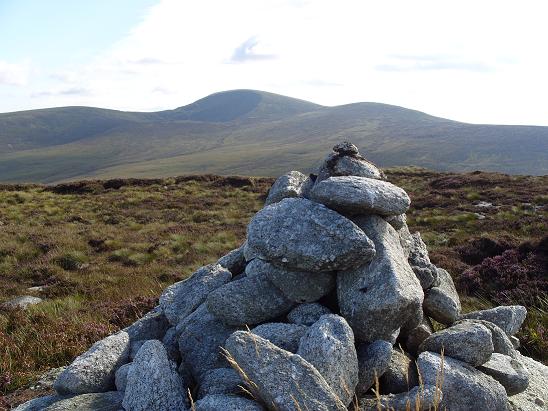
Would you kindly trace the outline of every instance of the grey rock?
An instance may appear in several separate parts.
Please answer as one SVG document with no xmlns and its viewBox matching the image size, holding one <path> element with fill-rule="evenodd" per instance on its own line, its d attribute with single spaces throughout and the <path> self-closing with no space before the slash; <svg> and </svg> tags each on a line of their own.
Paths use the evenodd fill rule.
<svg viewBox="0 0 548 411">
<path fill-rule="evenodd" d="M 493 351 L 492 335 L 489 329 L 480 324 L 469 322 L 463 322 L 434 333 L 425 339 L 419 348 L 419 352 L 428 351 L 439 353 L 443 350 L 445 355 L 465 362 L 474 366 L 478 366 L 488 361 Z"/>
<path fill-rule="evenodd" d="M 49 395 L 47 396 L 35 398 L 17 406 L 13 411 L 41 411 L 45 409 L 49 406 L 63 399 L 66 399 L 67 397 L 56 395 Z"/>
<path fill-rule="evenodd" d="M 460 320 L 454 324 L 458 324 L 467 322 L 471 322 L 483 325 L 484 326 L 491 331 L 491 335 L 493 344 L 493 352 L 515 357 L 517 352 L 514 348 L 510 339 L 502 329 L 493 323 L 488 321 L 480 320 Z"/>
<path fill-rule="evenodd" d="M 249 277 L 247 276 L 239 280 L 226 284 L 209 294 L 206 300 L 207 307 L 210 312 L 226 324 L 235 326 L 244 325 L 252 325 L 273 319 L 290 311 L 295 304 L 284 296 L 278 288 L 277 288 L 265 278 L 261 277 Z"/>
<path fill-rule="evenodd" d="M 178 282 L 166 288 L 160 298 L 160 305 L 169 321 L 173 325 L 177 325 L 177 323 L 192 313 L 199 305 L 203 303 L 209 294 L 214 290 L 231 280 L 232 275 L 228 270 L 217 264 L 205 266 L 199 269 L 189 278 L 183 281 Z"/>
<path fill-rule="evenodd" d="M 96 393 L 91 393 L 75 396 L 68 398 L 62 399 L 50 405 L 43 410 L 45 411 L 67 411 L 71 410 L 78 411 L 116 411 L 121 409 L 123 394 L 117 391 L 110 391 L 112 392 Z"/>
<path fill-rule="evenodd" d="M 545 411 L 548 403 L 548 392 L 547 388 L 548 380 L 548 368 L 547 366 L 528 357 L 518 354 L 518 361 L 525 366 L 529 373 L 529 384 L 526 390 L 521 393 L 509 397 L 509 403 L 511 411 Z"/>
<path fill-rule="evenodd" d="M 404 223 L 402 227 L 398 230 L 397 230 L 400 241 L 404 254 L 405 258 L 408 259 L 411 253 L 411 248 L 413 244 L 413 238 L 406 223 Z"/>
<path fill-rule="evenodd" d="M 436 353 L 424 352 L 418 357 L 417 364 L 425 385 L 431 385 L 440 387 L 443 393 L 443 398 L 439 409 L 446 409 L 452 411 L 467 411 L 472 410 L 501 411 L 507 409 L 507 395 L 503 386 L 491 377 L 484 374 L 468 364 L 449 357 L 442 357 Z"/>
<path fill-rule="evenodd" d="M 343 141 L 343 142 L 337 144 L 333 147 L 333 151 L 341 155 L 358 155 L 359 151 L 357 147 L 352 143 L 347 141 Z"/>
<path fill-rule="evenodd" d="M 393 349 L 388 367 L 380 378 L 380 387 L 381 393 L 391 393 L 396 394 L 409 391 L 412 387 L 417 386 L 419 382 L 415 361 L 407 354 L 397 349 Z"/>
<path fill-rule="evenodd" d="M 314 367 L 300 356 L 281 349 L 264 339 L 249 332 L 238 331 L 231 335 L 224 346 L 253 385 L 248 387 L 259 398 L 272 410 L 288 410 L 295 411 L 300 410 L 331 411 L 336 410 L 345 411 L 346 407 L 333 392 L 326 381 Z"/>
<path fill-rule="evenodd" d="M 368 161 L 360 155 L 356 147 L 349 142 L 347 147 L 353 146 L 353 150 L 339 147 L 340 145 L 334 147 L 333 153 L 328 154 L 318 171 L 318 175 L 317 182 L 322 181 L 333 176 L 346 176 L 351 175 L 379 179 L 385 179 L 384 173 L 372 163 Z"/>
<path fill-rule="evenodd" d="M 421 343 L 434 332 L 432 325 L 426 316 L 421 323 L 416 327 L 409 330 L 405 330 L 400 336 L 406 349 L 406 351 L 415 356 L 418 354 L 418 350 Z"/>
<path fill-rule="evenodd" d="M 196 402 L 195 407 L 195 411 L 264 411 L 265 409 L 262 405 L 255 401 L 245 398 L 233 395 L 217 394 L 211 394 Z"/>
<path fill-rule="evenodd" d="M 424 290 L 439 285 L 440 281 L 438 277 L 438 272 L 436 268 L 430 261 L 426 245 L 423 241 L 419 232 L 417 232 L 411 235 L 411 242 L 408 261 L 420 282 L 422 287 Z"/>
<path fill-rule="evenodd" d="M 375 214 L 385 216 L 402 214 L 406 212 L 410 205 L 410 198 L 404 190 L 391 183 L 384 181 L 370 178 L 353 176 L 342 176 L 338 177 L 331 177 L 315 184 L 310 194 L 311 199 L 327 206 L 332 209 L 343 213 L 358 214 Z"/>
<path fill-rule="evenodd" d="M 15 298 L 6 302 L 1 305 L 2 308 L 7 309 L 21 309 L 25 310 L 30 306 L 35 305 L 41 303 L 43 299 L 33 296 L 21 296 L 16 298 Z"/>
<path fill-rule="evenodd" d="M 274 183 L 270 189 L 264 205 L 269 205 L 280 201 L 285 198 L 300 197 L 302 194 L 302 189 L 308 177 L 298 171 L 290 171 L 290 172 L 279 177 Z"/>
<path fill-rule="evenodd" d="M 296 353 L 299 348 L 300 339 L 304 336 L 308 329 L 308 326 L 294 324 L 280 323 L 267 323 L 258 326 L 252 329 L 251 332 L 269 341 L 280 348 L 293 353 Z"/>
<path fill-rule="evenodd" d="M 276 265 L 296 270 L 307 271 L 332 271 L 358 267 L 371 260 L 375 251 L 372 243 L 362 230 L 348 219 L 320 204 L 315 203 L 306 199 L 290 198 L 264 208 L 255 215 L 248 226 L 248 239 L 245 251 L 246 259 L 259 258 L 269 261 Z"/>
<path fill-rule="evenodd" d="M 478 370 L 492 377 L 504 386 L 508 395 L 511 396 L 525 391 L 529 383 L 529 373 L 525 367 L 521 363 L 521 362 L 509 356 L 497 353 L 493 353 L 491 357 L 488 361 L 478 368 Z"/>
<path fill-rule="evenodd" d="M 179 363 L 181 359 L 178 343 L 178 334 L 175 326 L 168 329 L 163 338 L 162 341 L 166 349 L 169 359 L 174 362 Z"/>
<path fill-rule="evenodd" d="M 105 392 L 114 389 L 114 383 L 115 371 L 129 360 L 129 353 L 130 347 L 129 340 L 129 336 L 126 332 L 121 331 L 93 344 L 89 350 L 78 357 L 62 372 L 54 384 L 54 389 L 60 394 L 80 394 L 96 392 Z"/>
<path fill-rule="evenodd" d="M 357 353 L 359 368 L 359 380 L 356 389 L 356 394 L 360 397 L 368 391 L 375 384 L 376 378 L 380 379 L 381 377 L 389 367 L 393 348 L 390 342 L 382 340 L 378 340 L 369 344 L 367 343 L 360 343 L 357 348 Z"/>
<path fill-rule="evenodd" d="M 127 383 L 127 378 L 129 371 L 132 366 L 132 363 L 127 363 L 122 366 L 116 371 L 115 376 L 115 384 L 117 391 L 125 391 Z"/>
<path fill-rule="evenodd" d="M 262 276 L 266 278 L 283 293 L 285 297 L 294 302 L 299 303 L 311 302 L 316 301 L 333 290 L 335 286 L 335 277 L 334 273 L 326 272 L 310 272 L 289 270 L 275 266 L 261 259 L 255 259 L 250 262 L 246 268 L 246 273 L 247 277 Z"/>
<path fill-rule="evenodd" d="M 132 341 L 130 344 L 130 351 L 129 358 L 132 362 L 135 357 L 142 346 L 147 340 L 139 340 L 135 341 Z"/>
<path fill-rule="evenodd" d="M 399 230 L 403 228 L 407 221 L 406 214 L 400 214 L 398 215 L 393 215 L 385 217 L 385 219 L 395 230 Z"/>
<path fill-rule="evenodd" d="M 179 324 L 177 328 L 179 335 L 179 349 L 183 360 L 190 370 L 195 380 L 200 384 L 203 374 L 209 370 L 229 366 L 220 350 L 226 340 L 237 328 L 228 326 L 214 316 L 209 312 L 203 303 L 197 310 Z"/>
<path fill-rule="evenodd" d="M 398 411 L 406 411 L 410 410 L 417 411 L 428 411 L 436 408 L 443 398 L 443 394 L 441 390 L 431 385 L 420 387 L 413 387 L 410 391 L 397 394 L 382 395 L 378 400 L 375 396 L 368 396 L 359 400 L 359 411 L 377 411 L 381 410 Z"/>
<path fill-rule="evenodd" d="M 294 324 L 305 325 L 309 326 L 318 321 L 321 316 L 327 314 L 331 314 L 331 311 L 326 307 L 318 303 L 308 303 L 304 304 L 301 304 L 297 306 L 290 311 L 287 316 L 288 321 Z"/>
<path fill-rule="evenodd" d="M 169 361 L 166 350 L 161 342 L 157 340 L 147 340 L 139 351 L 128 373 L 125 393 L 123 399 L 123 406 L 125 410 L 140 411 L 188 410 L 186 390 L 176 370 L 176 365 Z"/>
<path fill-rule="evenodd" d="M 231 272 L 232 276 L 238 275 L 244 271 L 246 264 L 244 253 L 244 249 L 245 245 L 244 244 L 238 248 L 231 251 L 227 254 L 219 259 L 217 263 Z"/>
<path fill-rule="evenodd" d="M 380 339 L 389 341 L 393 340 L 403 325 L 413 328 L 413 324 L 418 325 L 422 319 L 422 311 L 423 291 L 419 282 L 404 256 L 397 232 L 381 217 L 372 215 L 356 219 L 358 224 L 374 242 L 377 252 L 372 262 L 357 269 L 339 272 L 337 279 L 337 293 L 341 314 L 350 324 L 357 340 L 367 342 L 374 341 Z"/>
<path fill-rule="evenodd" d="M 241 387 L 245 387 L 245 384 L 242 378 L 238 373 L 238 372 L 231 368 L 217 368 L 209 371 L 205 373 L 200 385 L 197 398 L 200 399 L 209 395 L 220 394 L 242 394 L 243 392 Z"/>
<path fill-rule="evenodd" d="M 439 286 L 431 288 L 425 292 L 425 295 L 423 307 L 425 314 L 437 321 L 447 325 L 452 323 L 459 318 L 461 311 L 461 306 L 460 299 L 457 292 L 450 274 L 446 270 L 437 268 L 437 271 L 440 282 Z"/>
<path fill-rule="evenodd" d="M 518 305 L 514 305 L 510 306 L 501 306 L 486 310 L 476 311 L 465 314 L 460 317 L 463 319 L 476 319 L 489 321 L 495 324 L 505 331 L 510 336 L 516 334 L 521 326 L 526 317 L 527 311 L 525 307 Z"/>
<path fill-rule="evenodd" d="M 124 329 L 128 334 L 131 341 L 155 339 L 162 339 L 169 327 L 169 323 L 162 310 L 160 307 L 156 307 L 140 319 Z"/>
<path fill-rule="evenodd" d="M 27 288 L 27 291 L 34 293 L 41 293 L 47 290 L 50 287 L 47 285 L 43 285 L 41 286 L 35 286 Z"/>
<path fill-rule="evenodd" d="M 302 337 L 297 354 L 314 366 L 320 373 L 331 387 L 333 391 L 346 406 L 350 404 L 353 398 L 358 380 L 358 362 L 352 330 L 343 317 L 333 314 L 323 316 L 307 330 L 306 334 Z"/>
</svg>

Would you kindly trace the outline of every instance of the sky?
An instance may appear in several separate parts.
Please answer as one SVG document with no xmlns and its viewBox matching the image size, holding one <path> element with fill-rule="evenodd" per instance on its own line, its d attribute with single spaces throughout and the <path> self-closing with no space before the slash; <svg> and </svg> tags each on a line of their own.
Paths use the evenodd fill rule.
<svg viewBox="0 0 548 411">
<path fill-rule="evenodd" d="M 375 0 L 47 0 L 0 0 L 0 112 L 52 107 L 80 105 L 135 111 L 154 111 L 179 107 L 215 92 L 233 89 L 257 89 L 299 98 L 330 106 L 365 101 L 393 104 L 460 121 L 475 123 L 548 125 L 548 23 L 548 2 L 544 0 Z"/>
</svg>

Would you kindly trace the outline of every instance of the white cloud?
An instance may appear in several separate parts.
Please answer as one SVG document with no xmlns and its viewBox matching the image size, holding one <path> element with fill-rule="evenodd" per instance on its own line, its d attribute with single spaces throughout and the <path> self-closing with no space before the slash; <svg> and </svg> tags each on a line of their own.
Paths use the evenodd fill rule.
<svg viewBox="0 0 548 411">
<path fill-rule="evenodd" d="M 44 87 L 29 91 L 52 90 L 59 91 L 32 99 L 44 106 L 78 104 L 133 110 L 167 109 L 183 105 L 216 91 L 238 88 L 255 88 L 306 99 L 326 105 L 342 104 L 359 101 L 376 101 L 409 107 L 456 120 L 475 122 L 548 124 L 543 102 L 548 92 L 548 56 L 544 51 L 548 28 L 544 21 L 548 7 L 544 1 L 525 0 L 521 2 L 498 0 L 471 1 L 415 0 L 368 1 L 364 0 L 262 0 L 161 0 L 129 34 L 85 66 L 66 68 L 66 88 Z M 59 94 L 65 88 L 86 89 L 91 93 Z"/>
<path fill-rule="evenodd" d="M 6 85 L 23 86 L 27 84 L 30 72 L 30 62 L 28 61 L 21 63 L 9 63 L 5 61 L 0 61 L 0 85 Z"/>
</svg>

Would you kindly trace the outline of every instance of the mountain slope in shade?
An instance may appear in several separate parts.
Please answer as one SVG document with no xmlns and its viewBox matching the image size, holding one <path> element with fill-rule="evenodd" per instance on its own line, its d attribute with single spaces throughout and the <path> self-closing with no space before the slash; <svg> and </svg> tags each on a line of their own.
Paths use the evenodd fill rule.
<svg viewBox="0 0 548 411">
<path fill-rule="evenodd" d="M 317 159 L 336 143 L 346 139 L 353 141 L 368 158 L 382 166 L 415 165 L 442 171 L 469 171 L 478 169 L 518 174 L 548 175 L 548 127 L 522 126 L 475 125 L 443 119 L 400 107 L 376 103 L 358 103 L 333 107 L 327 107 L 275 94 L 251 90 L 236 90 L 214 94 L 178 109 L 151 113 L 127 112 L 84 107 L 69 107 L 0 114 L 0 181 L 53 182 L 90 177 L 164 176 L 193 173 L 243 174 L 250 175 L 278 175 L 288 169 L 311 171 L 317 166 Z"/>
</svg>

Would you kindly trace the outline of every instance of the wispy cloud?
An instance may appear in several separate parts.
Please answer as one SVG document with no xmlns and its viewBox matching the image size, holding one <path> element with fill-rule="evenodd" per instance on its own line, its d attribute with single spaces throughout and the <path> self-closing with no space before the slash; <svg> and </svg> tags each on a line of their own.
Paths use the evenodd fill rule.
<svg viewBox="0 0 548 411">
<path fill-rule="evenodd" d="M 60 96 L 86 96 L 91 95 L 91 91 L 89 89 L 77 87 L 68 88 L 59 90 L 52 90 L 42 91 L 36 92 L 31 94 L 31 97 L 35 98 L 39 97 Z"/>
<path fill-rule="evenodd" d="M 9 63 L 4 61 L 0 61 L 0 85 L 6 85 L 23 86 L 27 84 L 30 71 L 30 66 L 29 62 L 19 64 Z"/>
<path fill-rule="evenodd" d="M 139 65 L 150 65 L 167 64 L 167 62 L 161 59 L 150 57 L 145 57 L 134 60 L 127 61 L 130 62 L 128 63 Z"/>
<path fill-rule="evenodd" d="M 375 69 L 379 71 L 391 71 L 395 72 L 418 71 L 453 70 L 479 72 L 490 72 L 495 70 L 494 66 L 485 63 L 480 61 L 468 60 L 460 57 L 441 55 L 390 55 L 387 63 L 382 63 L 375 66 Z"/>
<path fill-rule="evenodd" d="M 271 54 L 261 53 L 257 51 L 257 46 L 259 45 L 259 41 L 256 36 L 252 36 L 246 40 L 235 49 L 234 50 L 229 62 L 234 63 L 243 63 L 251 61 L 268 60 L 272 60 L 277 58 L 276 54 Z"/>
<path fill-rule="evenodd" d="M 340 87 L 344 85 L 342 83 L 334 82 L 318 79 L 312 79 L 310 80 L 306 80 L 302 81 L 302 84 L 309 86 L 318 87 Z"/>
</svg>

